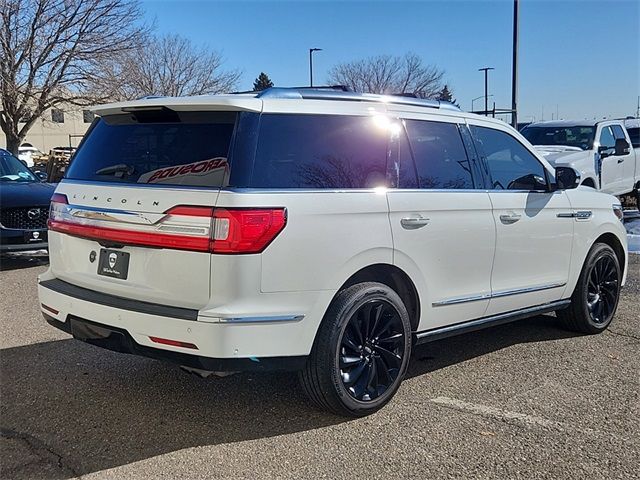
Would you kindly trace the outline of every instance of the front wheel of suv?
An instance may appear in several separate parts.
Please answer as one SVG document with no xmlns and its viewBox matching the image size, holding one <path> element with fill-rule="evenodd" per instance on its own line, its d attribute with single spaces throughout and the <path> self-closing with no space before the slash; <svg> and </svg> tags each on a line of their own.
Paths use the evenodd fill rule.
<svg viewBox="0 0 640 480">
<path fill-rule="evenodd" d="M 300 373 L 300 381 L 305 392 L 316 405 L 339 415 L 359 417 L 373 413 L 389 402 L 398 389 L 407 369 L 411 350 L 411 328 L 407 309 L 396 292 L 382 283 L 367 282 L 350 286 L 339 293 L 327 311 L 317 334 L 312 351 L 305 367 Z"/>
<path fill-rule="evenodd" d="M 602 243 L 596 243 L 588 254 L 573 294 L 570 306 L 555 313 L 566 328 L 578 332 L 590 334 L 600 333 L 608 327 L 612 320 L 618 305 L 622 276 L 621 268 L 616 254 L 609 245 Z"/>
</svg>

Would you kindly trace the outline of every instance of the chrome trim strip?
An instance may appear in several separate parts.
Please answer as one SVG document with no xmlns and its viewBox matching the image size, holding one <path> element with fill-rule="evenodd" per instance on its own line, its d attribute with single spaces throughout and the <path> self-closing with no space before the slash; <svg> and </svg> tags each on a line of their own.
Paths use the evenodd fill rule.
<svg viewBox="0 0 640 480">
<path fill-rule="evenodd" d="M 484 294 L 462 297 L 457 297 L 437 302 L 433 302 L 432 305 L 434 307 L 457 304 L 477 301 L 514 295 L 534 292 L 563 287 L 566 285 L 566 282 L 558 282 L 558 283 L 542 285 L 538 286 L 513 289 L 499 291 L 488 294 Z"/>
<path fill-rule="evenodd" d="M 576 211 L 578 212 L 564 213 L 558 213 L 557 216 L 559 218 L 575 218 L 579 220 L 586 220 L 592 217 L 592 211 Z"/>
<path fill-rule="evenodd" d="M 491 293 L 487 294 L 483 294 L 463 297 L 456 297 L 437 302 L 433 302 L 431 305 L 435 307 L 440 306 L 451 305 L 455 304 L 471 302 L 489 299 L 491 298 Z"/>
<path fill-rule="evenodd" d="M 515 289 L 504 290 L 492 293 L 491 298 L 496 298 L 513 295 L 540 291 L 557 288 L 564 287 L 566 284 L 566 282 L 559 282 L 557 283 L 530 287 Z"/>
<path fill-rule="evenodd" d="M 278 322 L 297 322 L 303 319 L 305 315 L 281 315 L 279 316 L 257 316 L 235 317 L 221 317 L 220 320 L 221 323 L 255 323 Z"/>
<path fill-rule="evenodd" d="M 482 318 L 419 332 L 415 332 L 415 340 L 417 344 L 441 339 L 463 333 L 479 330 L 488 327 L 508 323 L 540 314 L 551 312 L 566 307 L 571 303 L 570 298 L 544 304 Z"/>
</svg>

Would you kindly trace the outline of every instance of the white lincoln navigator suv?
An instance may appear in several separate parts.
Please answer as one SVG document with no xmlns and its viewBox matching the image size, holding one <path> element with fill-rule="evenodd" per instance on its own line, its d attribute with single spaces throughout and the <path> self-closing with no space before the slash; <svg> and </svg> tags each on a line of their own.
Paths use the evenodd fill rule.
<svg viewBox="0 0 640 480">
<path fill-rule="evenodd" d="M 52 200 L 49 223 L 50 269 L 39 277 L 39 299 L 46 321 L 81 340 L 112 350 L 170 361 L 197 371 L 295 370 L 312 402 L 341 415 L 363 416 L 385 405 L 399 388 L 415 344 L 552 311 L 566 327 L 585 333 L 601 333 L 612 321 L 626 274 L 627 248 L 620 207 L 615 197 L 580 186 L 576 172 L 567 167 L 552 168 L 521 135 L 501 121 L 465 113 L 448 104 L 412 98 L 359 94 L 335 90 L 271 88 L 259 94 L 148 99 L 95 107 L 97 117 L 75 155 Z"/>
</svg>

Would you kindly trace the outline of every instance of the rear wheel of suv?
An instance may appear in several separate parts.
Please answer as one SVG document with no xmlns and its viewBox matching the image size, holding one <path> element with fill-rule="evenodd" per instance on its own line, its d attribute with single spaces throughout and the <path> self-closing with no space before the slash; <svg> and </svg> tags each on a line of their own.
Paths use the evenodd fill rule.
<svg viewBox="0 0 640 480">
<path fill-rule="evenodd" d="M 602 243 L 597 243 L 592 248 L 588 255 L 579 278 L 568 308 L 557 312 L 558 317 L 566 328 L 583 333 L 592 334 L 599 333 L 605 330 L 611 322 L 615 313 L 618 303 L 622 276 L 618 258 L 613 250 L 609 245 Z"/>
<path fill-rule="evenodd" d="M 383 284 L 371 282 L 352 285 L 340 292 L 330 306 L 319 329 L 313 348 L 306 365 L 299 375 L 302 387 L 311 400 L 320 407 L 340 415 L 359 417 L 373 413 L 388 403 L 398 389 L 407 369 L 411 350 L 411 328 L 407 309 L 395 291 Z"/>
</svg>

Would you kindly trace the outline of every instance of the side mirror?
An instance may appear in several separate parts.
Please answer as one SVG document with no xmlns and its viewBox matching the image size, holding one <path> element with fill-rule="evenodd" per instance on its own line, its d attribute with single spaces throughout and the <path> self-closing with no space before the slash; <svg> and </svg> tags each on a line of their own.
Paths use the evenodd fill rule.
<svg viewBox="0 0 640 480">
<path fill-rule="evenodd" d="M 607 158 L 613 154 L 612 150 L 614 150 L 610 147 L 604 146 L 599 146 L 597 150 L 599 154 L 601 159 Z"/>
<path fill-rule="evenodd" d="M 560 166 L 555 168 L 556 185 L 558 190 L 562 190 L 573 189 L 578 187 L 580 183 L 580 176 L 579 172 L 574 169 L 570 167 L 564 167 Z"/>
<path fill-rule="evenodd" d="M 625 140 L 627 139 L 621 138 L 623 139 L 616 139 L 615 144 L 615 151 L 614 155 L 616 156 L 620 156 L 627 155 L 629 152 L 629 143 Z"/>
</svg>

